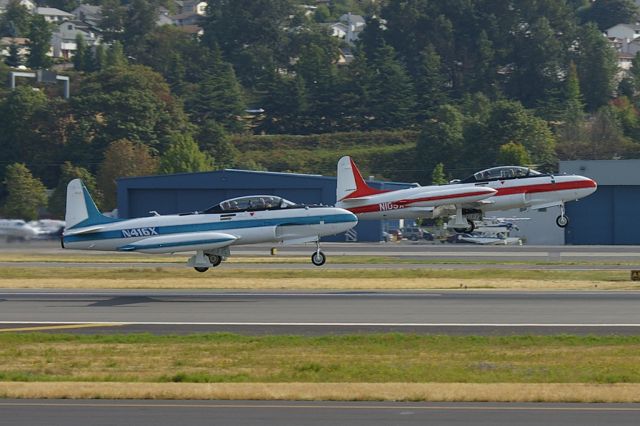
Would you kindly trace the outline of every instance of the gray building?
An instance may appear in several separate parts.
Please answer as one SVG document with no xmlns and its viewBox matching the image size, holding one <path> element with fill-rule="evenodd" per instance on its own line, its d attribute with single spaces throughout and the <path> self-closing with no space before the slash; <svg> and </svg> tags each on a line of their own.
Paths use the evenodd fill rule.
<svg viewBox="0 0 640 426">
<path fill-rule="evenodd" d="M 560 173 L 579 174 L 594 179 L 598 184 L 598 188 L 595 193 L 575 203 L 568 203 L 566 211 L 571 220 L 565 231 L 565 240 L 567 244 L 611 244 L 640 245 L 640 226 L 636 226 L 638 222 L 638 211 L 640 211 L 640 160 L 598 160 L 582 161 L 560 161 Z"/>
</svg>

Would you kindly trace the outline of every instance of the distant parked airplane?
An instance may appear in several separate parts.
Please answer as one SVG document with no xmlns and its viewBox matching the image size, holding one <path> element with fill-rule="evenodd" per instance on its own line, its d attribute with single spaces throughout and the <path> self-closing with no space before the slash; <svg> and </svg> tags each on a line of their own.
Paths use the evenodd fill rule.
<svg viewBox="0 0 640 426">
<path fill-rule="evenodd" d="M 125 220 L 107 217 L 100 213 L 83 183 L 78 178 L 70 182 L 67 189 L 66 226 L 62 239 L 63 248 L 76 249 L 150 253 L 197 252 L 186 263 L 200 273 L 218 265 L 229 256 L 231 246 L 268 242 L 278 242 L 288 244 L 316 242 L 317 248 L 311 257 L 312 264 L 322 266 L 327 258 L 320 249 L 319 237 L 345 232 L 357 224 L 357 217 L 348 211 L 333 207 L 298 205 L 279 197 L 267 195 L 247 196 L 224 201 L 202 212 L 178 215 L 159 215 Z"/>
<path fill-rule="evenodd" d="M 436 186 L 416 187 L 398 191 L 376 190 L 366 184 L 354 162 L 346 155 L 339 160 L 337 171 L 337 206 L 345 208 L 356 214 L 362 219 L 431 218 L 455 216 L 452 226 L 457 232 L 471 232 L 474 228 L 473 219 L 481 219 L 485 212 L 515 209 L 539 209 L 560 206 L 562 212 L 555 221 L 560 228 L 568 225 L 568 218 L 565 214 L 564 203 L 568 201 L 577 200 L 593 193 L 597 188 L 596 182 L 586 177 L 577 175 L 558 175 L 544 174 L 525 167 L 515 166 L 495 167 L 478 172 L 466 179 L 453 181 L 449 184 Z M 405 194 L 421 192 L 427 194 L 418 198 L 426 198 L 429 202 L 422 204 L 414 202 Z"/>
</svg>

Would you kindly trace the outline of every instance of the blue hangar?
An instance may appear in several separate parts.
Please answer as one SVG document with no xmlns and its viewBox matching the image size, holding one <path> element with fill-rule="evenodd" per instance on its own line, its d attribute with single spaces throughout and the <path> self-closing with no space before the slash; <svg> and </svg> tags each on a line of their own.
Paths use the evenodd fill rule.
<svg viewBox="0 0 640 426">
<path fill-rule="evenodd" d="M 173 214 L 186 212 L 201 211 L 224 200 L 241 196 L 262 194 L 277 195 L 297 203 L 332 205 L 336 203 L 336 178 L 316 175 L 226 169 L 218 171 L 123 178 L 118 179 L 117 184 L 118 216 L 122 218 L 144 217 L 155 211 L 161 214 Z M 361 221 L 352 231 L 326 239 L 328 241 L 382 241 L 383 222 L 379 221 Z M 370 185 L 378 189 L 403 189 L 413 186 L 407 183 L 370 181 Z"/>
</svg>

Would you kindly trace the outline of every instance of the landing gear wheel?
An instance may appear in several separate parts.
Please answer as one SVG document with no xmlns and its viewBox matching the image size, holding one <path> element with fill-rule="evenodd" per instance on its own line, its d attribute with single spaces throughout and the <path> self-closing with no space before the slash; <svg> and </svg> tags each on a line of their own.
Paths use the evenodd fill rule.
<svg viewBox="0 0 640 426">
<path fill-rule="evenodd" d="M 219 265 L 222 261 L 222 256 L 215 255 L 211 254 L 210 254 L 208 255 L 207 255 L 212 267 L 215 267 Z"/>
<path fill-rule="evenodd" d="M 198 272 L 202 273 L 207 271 L 210 268 L 206 267 L 194 267 L 194 269 Z"/>
<path fill-rule="evenodd" d="M 563 215 L 561 215 L 556 218 L 556 223 L 558 227 L 564 228 L 568 225 L 569 221 L 568 217 Z"/>
<path fill-rule="evenodd" d="M 469 219 L 467 219 L 468 225 L 470 225 L 466 228 L 454 228 L 454 231 L 458 233 L 472 233 L 475 229 L 475 225 L 473 221 Z"/>
<path fill-rule="evenodd" d="M 320 266 L 324 265 L 326 261 L 326 257 L 323 252 L 319 251 L 316 251 L 311 257 L 311 259 L 312 263 L 316 266 Z"/>
</svg>

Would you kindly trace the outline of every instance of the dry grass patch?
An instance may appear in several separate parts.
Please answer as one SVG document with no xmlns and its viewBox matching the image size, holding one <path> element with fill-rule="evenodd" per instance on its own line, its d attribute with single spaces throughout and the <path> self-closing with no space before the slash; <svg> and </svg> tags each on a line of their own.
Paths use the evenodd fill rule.
<svg viewBox="0 0 640 426">
<path fill-rule="evenodd" d="M 0 397 L 12 398 L 87 399 L 172 399 L 259 400 L 318 400 L 349 401 L 422 401 L 445 402 L 463 401 L 472 402 L 531 402 L 634 403 L 640 402 L 640 384 L 615 384 L 603 385 L 581 384 L 556 384 L 503 383 L 481 384 L 457 383 L 217 383 L 213 384 L 175 383 L 95 383 L 87 382 L 33 383 L 0 382 Z"/>
</svg>

